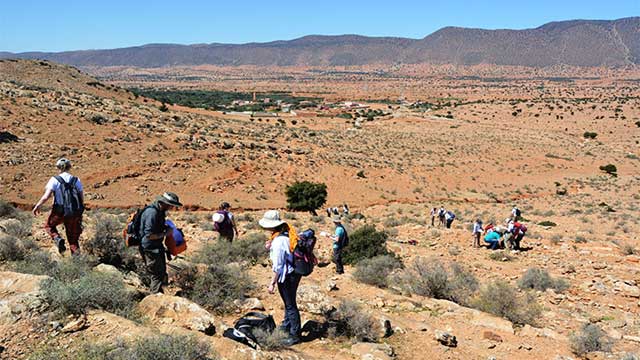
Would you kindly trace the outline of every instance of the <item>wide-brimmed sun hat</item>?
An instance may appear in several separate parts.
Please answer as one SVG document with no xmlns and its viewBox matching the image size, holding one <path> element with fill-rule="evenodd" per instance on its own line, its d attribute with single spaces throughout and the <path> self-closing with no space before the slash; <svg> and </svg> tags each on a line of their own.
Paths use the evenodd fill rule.
<svg viewBox="0 0 640 360">
<path fill-rule="evenodd" d="M 168 192 L 166 192 L 156 198 L 156 200 L 165 204 L 175 207 L 182 207 L 183 205 L 184 204 L 180 203 L 178 195 L 174 193 Z"/>
<path fill-rule="evenodd" d="M 213 222 L 218 223 L 222 223 L 224 220 L 224 215 L 220 213 L 214 213 L 212 217 Z"/>
<path fill-rule="evenodd" d="M 263 228 L 268 229 L 272 229 L 277 227 L 285 223 L 285 221 L 281 220 L 280 213 L 278 210 L 270 210 L 265 212 L 262 219 L 259 220 L 259 225 Z"/>
<path fill-rule="evenodd" d="M 332 217 L 332 221 L 335 223 L 340 223 L 341 221 L 341 217 L 338 215 Z"/>
</svg>

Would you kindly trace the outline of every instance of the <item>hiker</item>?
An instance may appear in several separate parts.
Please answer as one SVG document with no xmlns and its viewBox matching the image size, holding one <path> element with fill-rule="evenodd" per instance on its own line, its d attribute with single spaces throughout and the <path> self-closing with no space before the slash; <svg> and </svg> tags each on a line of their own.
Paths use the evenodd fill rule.
<svg viewBox="0 0 640 360">
<path fill-rule="evenodd" d="M 71 254 L 76 254 L 79 250 L 79 238 L 82 232 L 82 219 L 84 208 L 83 187 L 81 181 L 76 177 L 68 173 L 72 166 L 71 161 L 65 158 L 61 158 L 56 163 L 56 167 L 59 171 L 59 175 L 50 178 L 45 187 L 45 192 L 32 211 L 35 216 L 39 215 L 41 205 L 48 200 L 54 194 L 54 202 L 50 213 L 45 223 L 45 229 L 56 245 L 60 255 L 66 251 L 65 241 L 58 232 L 57 225 L 64 224 L 67 241 L 69 242 Z"/>
<path fill-rule="evenodd" d="M 511 247 L 515 250 L 520 250 L 520 243 L 525 235 L 527 230 L 527 227 L 523 224 L 518 222 L 514 222 L 513 227 L 511 231 L 511 235 L 512 235 L 510 243 Z"/>
<path fill-rule="evenodd" d="M 473 225 L 472 233 L 473 237 L 473 247 L 480 247 L 480 238 L 483 231 L 482 222 L 480 219 L 476 219 L 476 220 Z"/>
<path fill-rule="evenodd" d="M 332 215 L 332 210 L 331 208 L 327 208 L 326 210 L 327 216 L 328 217 L 330 218 Z"/>
<path fill-rule="evenodd" d="M 521 218 L 521 212 L 519 208 L 515 205 L 514 205 L 511 212 L 513 221 L 519 221 Z"/>
<path fill-rule="evenodd" d="M 336 274 L 344 274 L 344 269 L 342 257 L 344 248 L 348 243 L 348 234 L 345 228 L 341 222 L 340 216 L 335 216 L 331 219 L 336 227 L 335 231 L 335 235 L 329 236 L 333 241 L 332 247 L 333 249 L 333 261 L 336 266 Z"/>
<path fill-rule="evenodd" d="M 339 212 L 337 207 L 333 207 L 332 210 L 333 215 L 339 215 Z"/>
<path fill-rule="evenodd" d="M 343 216 L 344 215 L 348 215 L 349 213 L 349 208 L 347 204 L 345 202 L 342 207 Z"/>
<path fill-rule="evenodd" d="M 184 206 L 180 203 L 177 194 L 166 192 L 162 195 L 158 196 L 154 202 L 149 206 L 145 208 L 141 214 L 140 224 L 141 254 L 146 265 L 146 269 L 151 279 L 150 290 L 153 293 L 159 293 L 163 292 L 162 287 L 166 282 L 167 275 L 166 270 L 166 260 L 165 256 L 170 256 L 164 246 L 163 241 L 169 230 L 165 224 L 166 218 L 166 212 L 174 208 Z"/>
<path fill-rule="evenodd" d="M 489 230 L 487 234 L 485 235 L 484 240 L 486 244 L 487 242 L 489 249 L 494 250 L 501 247 L 502 245 L 501 240 L 501 236 L 497 231 L 493 230 Z"/>
<path fill-rule="evenodd" d="M 259 220 L 259 225 L 263 228 L 271 232 L 271 237 L 267 244 L 270 253 L 273 275 L 271 281 L 268 286 L 268 293 L 273 294 L 277 285 L 278 291 L 284 304 L 285 310 L 285 316 L 280 328 L 290 335 L 282 342 L 287 346 L 289 346 L 300 343 L 301 327 L 300 315 L 296 300 L 297 290 L 302 276 L 294 272 L 293 263 L 293 254 L 297 241 L 297 236 L 294 229 L 281 219 L 279 211 L 275 210 L 270 210 L 264 213 L 263 219 Z"/>
<path fill-rule="evenodd" d="M 227 202 L 222 202 L 217 212 L 213 214 L 212 219 L 214 223 L 214 230 L 219 233 L 219 239 L 223 239 L 229 242 L 232 242 L 235 236 L 236 238 L 239 234 L 235 220 L 232 213 L 229 210 L 231 205 Z"/>
<path fill-rule="evenodd" d="M 433 208 L 432 208 L 430 213 L 431 219 L 431 225 L 432 227 L 436 226 L 434 224 L 437 213 L 437 208 L 435 207 Z"/>
<path fill-rule="evenodd" d="M 445 214 L 446 226 L 447 230 L 451 228 L 451 225 L 455 218 L 455 214 L 451 211 L 447 210 Z"/>
<path fill-rule="evenodd" d="M 439 226 L 445 226 L 445 217 L 446 211 L 444 207 L 442 205 L 438 211 L 438 216 L 440 224 Z"/>
</svg>

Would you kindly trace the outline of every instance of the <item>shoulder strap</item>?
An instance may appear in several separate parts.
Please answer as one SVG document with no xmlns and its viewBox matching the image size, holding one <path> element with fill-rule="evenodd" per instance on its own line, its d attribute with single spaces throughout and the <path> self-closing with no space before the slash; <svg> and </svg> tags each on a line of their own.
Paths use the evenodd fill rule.
<svg viewBox="0 0 640 360">
<path fill-rule="evenodd" d="M 77 177 L 72 177 L 69 182 L 70 185 L 75 186 L 78 179 Z"/>
<path fill-rule="evenodd" d="M 59 183 L 63 185 L 67 184 L 63 178 L 61 176 L 57 175 L 53 177 L 59 182 Z"/>
</svg>

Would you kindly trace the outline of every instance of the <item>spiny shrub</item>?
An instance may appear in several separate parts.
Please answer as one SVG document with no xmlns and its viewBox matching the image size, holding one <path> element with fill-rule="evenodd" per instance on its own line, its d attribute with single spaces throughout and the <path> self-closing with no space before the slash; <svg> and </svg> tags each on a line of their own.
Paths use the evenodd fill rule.
<svg viewBox="0 0 640 360">
<path fill-rule="evenodd" d="M 271 351 L 280 350 L 286 347 L 284 344 L 284 340 L 288 337 L 288 334 L 282 330 L 277 329 L 270 333 L 266 331 L 259 328 L 255 328 L 252 332 L 261 348 L 264 350 Z"/>
<path fill-rule="evenodd" d="M 127 317 L 131 317 L 133 314 L 132 310 L 135 306 L 132 294 L 126 289 L 122 280 L 117 275 L 95 272 L 91 271 L 85 275 L 78 278 L 72 281 L 65 279 L 49 279 L 44 281 L 42 285 L 44 296 L 50 307 L 63 316 L 84 314 L 90 309 L 96 309 L 103 310 Z"/>
<path fill-rule="evenodd" d="M 179 276 L 175 278 L 175 282 L 182 290 L 184 296 L 208 309 L 217 313 L 224 313 L 235 310 L 234 300 L 243 300 L 255 287 L 254 283 L 248 275 L 238 265 L 232 264 L 216 264 L 209 265 L 205 271 L 199 271 L 194 268 L 188 269 L 184 269 Z"/>
<path fill-rule="evenodd" d="M 48 275 L 52 270 L 56 268 L 57 262 L 53 260 L 47 252 L 43 251 L 34 251 L 26 254 L 23 260 L 15 262 L 12 267 L 16 271 L 22 273 L 38 275 Z"/>
<path fill-rule="evenodd" d="M 9 235 L 22 239 L 27 238 L 32 236 L 32 217 L 23 213 L 16 213 L 15 218 L 9 220 L 2 224 L 0 231 L 2 231 Z"/>
<path fill-rule="evenodd" d="M 0 218 L 12 218 L 16 216 L 18 212 L 18 211 L 14 206 L 7 202 L 1 199 L 0 200 Z"/>
<path fill-rule="evenodd" d="M 247 262 L 251 264 L 255 264 L 260 260 L 266 258 L 268 251 L 265 247 L 265 243 L 268 238 L 262 233 L 252 232 L 241 238 L 239 238 L 230 243 L 223 240 L 216 240 L 203 246 L 194 256 L 195 262 L 203 263 L 209 265 L 214 265 L 227 264 L 237 262 Z"/>
<path fill-rule="evenodd" d="M 456 263 L 451 263 L 448 270 L 440 260 L 419 257 L 405 270 L 397 275 L 393 281 L 394 283 L 398 283 L 402 289 L 409 293 L 440 299 L 448 300 L 465 305 L 470 301 L 470 297 L 478 290 L 478 282 L 473 274 Z"/>
<path fill-rule="evenodd" d="M 84 250 L 88 253 L 98 258 L 99 262 L 115 266 L 116 267 L 131 270 L 136 269 L 135 262 L 135 249 L 129 249 L 126 247 L 122 237 L 122 231 L 125 225 L 118 217 L 110 214 L 96 213 L 93 218 L 95 226 L 95 230 L 93 236 L 86 241 L 84 245 Z"/>
<path fill-rule="evenodd" d="M 359 262 L 354 273 L 354 276 L 356 280 L 366 284 L 372 285 L 383 288 L 387 287 L 388 276 L 395 270 L 403 266 L 400 260 L 393 256 L 389 255 L 382 255 L 369 259 L 364 259 Z"/>
<path fill-rule="evenodd" d="M 388 238 L 388 234 L 383 231 L 377 231 L 374 225 L 366 225 L 349 234 L 349 244 L 344 250 L 343 259 L 345 264 L 355 264 L 364 259 L 372 258 L 377 256 L 390 254 L 386 247 L 386 242 Z"/>
<path fill-rule="evenodd" d="M 547 271 L 537 268 L 529 268 L 518 282 L 518 286 L 522 289 L 532 289 L 541 291 L 545 291 L 546 289 L 550 288 L 560 293 L 568 289 L 569 285 L 566 280 L 558 278 L 552 278 Z"/>
<path fill-rule="evenodd" d="M 515 288 L 507 283 L 502 281 L 496 281 L 485 286 L 471 304 L 477 309 L 506 319 L 517 325 L 522 325 L 526 324 L 535 325 L 541 314 L 541 309 L 535 298 L 528 294 L 520 298 Z"/>
<path fill-rule="evenodd" d="M 611 350 L 613 343 L 612 339 L 608 337 L 598 325 L 592 324 L 585 324 L 582 328 L 579 333 L 571 335 L 569 339 L 572 351 L 577 355 L 582 356 L 590 352 L 599 351 L 608 352 Z"/>
<path fill-rule="evenodd" d="M 24 260 L 26 254 L 26 250 L 20 240 L 12 236 L 6 235 L 0 233 L 0 261 L 15 261 Z"/>
<path fill-rule="evenodd" d="M 381 323 L 377 321 L 357 303 L 349 300 L 343 300 L 338 306 L 337 310 L 331 314 L 330 321 L 333 326 L 331 332 L 336 336 L 345 336 L 359 342 L 378 342 L 381 331 Z"/>
</svg>

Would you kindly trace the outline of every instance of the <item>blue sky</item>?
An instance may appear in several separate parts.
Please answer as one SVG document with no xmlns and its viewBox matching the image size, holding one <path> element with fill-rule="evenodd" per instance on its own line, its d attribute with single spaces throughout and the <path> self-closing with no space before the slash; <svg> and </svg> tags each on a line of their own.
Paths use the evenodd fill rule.
<svg viewBox="0 0 640 360">
<path fill-rule="evenodd" d="M 340 1 L 336 0 L 306 1 L 215 1 L 193 0 L 171 1 L 159 0 L 153 1 L 115 0 L 99 1 L 83 0 L 0 0 L 0 51 L 54 51 L 113 48 L 140 45 L 148 43 L 240 43 L 290 39 L 311 34 L 357 34 L 375 36 L 393 36 L 421 38 L 444 26 L 457 26 L 487 28 L 511 28 L 518 29 L 536 27 L 550 21 L 573 19 L 613 19 L 640 15 L 640 0 L 609 1 L 595 0 L 479 1 L 418 1 L 389 0 L 385 1 Z"/>
</svg>

